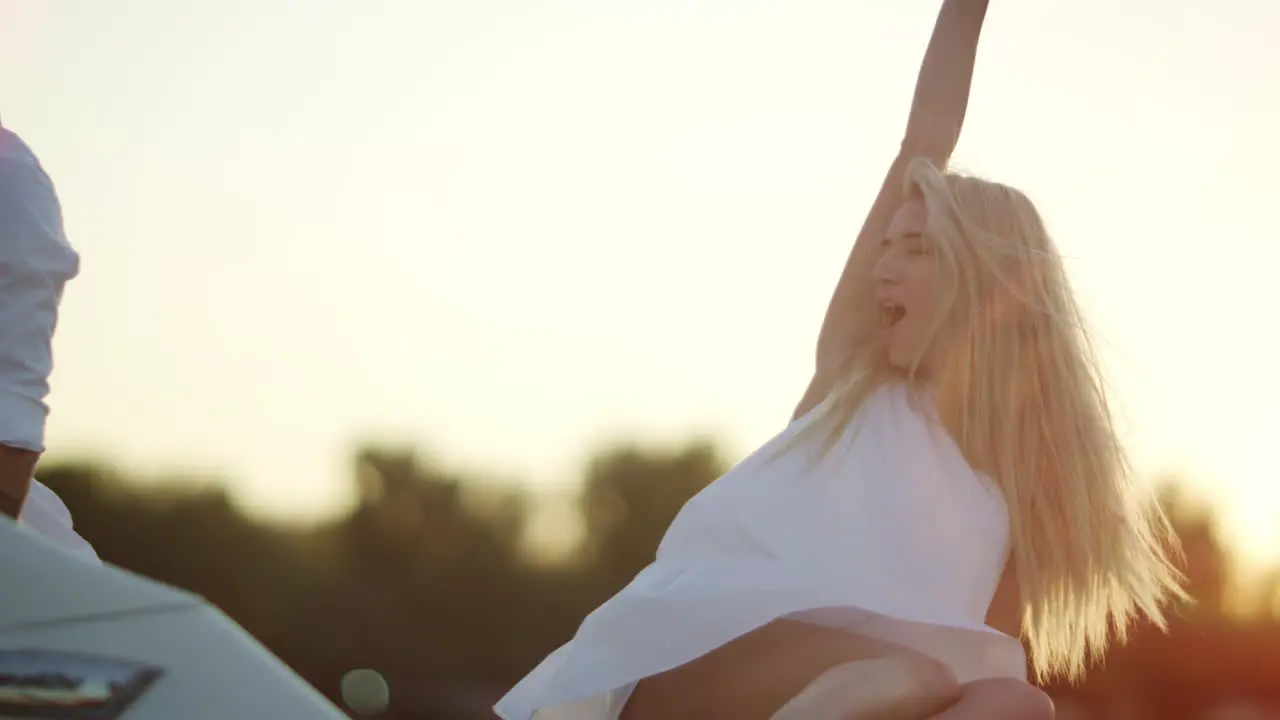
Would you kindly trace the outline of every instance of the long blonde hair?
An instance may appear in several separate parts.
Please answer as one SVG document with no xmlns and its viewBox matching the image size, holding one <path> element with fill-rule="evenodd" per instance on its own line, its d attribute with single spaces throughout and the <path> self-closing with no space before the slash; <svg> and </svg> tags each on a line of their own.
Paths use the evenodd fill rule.
<svg viewBox="0 0 1280 720">
<path fill-rule="evenodd" d="M 975 470 L 987 474 L 1000 487 L 1009 509 L 1012 556 L 1021 592 L 1023 629 L 1037 678 L 1080 678 L 1088 660 L 1100 658 L 1112 636 L 1123 642 L 1129 624 L 1141 614 L 1164 628 L 1163 603 L 1172 597 L 1186 598 L 1168 554 L 1177 547 L 1167 519 L 1153 497 L 1133 484 L 1125 453 L 1115 431 L 1100 368 L 1060 257 L 1030 199 L 1012 187 L 940 170 L 923 158 L 907 166 L 906 195 L 924 199 L 927 237 L 935 247 L 941 298 L 932 323 L 933 341 L 945 349 L 929 380 L 936 389 L 936 415 Z M 919 360 L 906 373 L 890 366 L 877 325 L 871 270 L 877 254 L 860 247 L 861 302 L 855 322 L 855 342 L 835 388 L 802 434 L 822 433 L 827 450 L 841 437 L 864 401 L 885 382 L 902 379 L 917 389 Z"/>
</svg>

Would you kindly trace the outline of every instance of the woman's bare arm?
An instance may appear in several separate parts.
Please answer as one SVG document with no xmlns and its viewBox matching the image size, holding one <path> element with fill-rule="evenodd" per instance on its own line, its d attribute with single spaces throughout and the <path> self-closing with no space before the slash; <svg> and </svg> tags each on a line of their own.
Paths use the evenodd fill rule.
<svg viewBox="0 0 1280 720">
<path fill-rule="evenodd" d="M 857 297 L 858 282 L 854 276 L 865 263 L 860 262 L 862 255 L 873 250 L 903 200 L 904 169 L 913 157 L 928 156 L 940 167 L 945 166 L 957 144 L 967 107 L 980 33 L 989 0 L 944 0 L 919 72 L 907 125 L 898 155 L 892 163 L 860 231 L 832 297 L 818 337 L 815 376 L 796 413 L 798 417 L 826 396 L 834 373 L 851 351 L 852 316 L 857 304 L 867 299 Z"/>
</svg>

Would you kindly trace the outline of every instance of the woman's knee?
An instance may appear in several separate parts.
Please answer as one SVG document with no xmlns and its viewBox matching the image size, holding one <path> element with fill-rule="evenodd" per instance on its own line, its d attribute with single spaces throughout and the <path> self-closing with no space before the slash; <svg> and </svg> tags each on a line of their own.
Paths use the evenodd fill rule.
<svg viewBox="0 0 1280 720">
<path fill-rule="evenodd" d="M 961 688 L 954 673 L 943 663 L 926 656 L 912 654 L 894 656 L 886 660 L 891 663 L 896 663 L 901 669 L 900 676 L 907 690 L 914 696 L 943 697 L 959 695 Z"/>
<path fill-rule="evenodd" d="M 882 694 L 901 699 L 904 717 L 930 714 L 948 706 L 961 696 L 963 689 L 953 672 L 945 664 L 924 655 L 912 654 L 896 654 L 876 661 L 879 689 Z"/>
<path fill-rule="evenodd" d="M 820 717 L 902 717 L 919 718 L 930 717 L 955 702 L 960 695 L 961 688 L 952 672 L 944 665 L 923 656 L 896 655 L 850 662 L 830 668 L 790 701 L 774 716 L 772 720 L 786 720 Z"/>
<path fill-rule="evenodd" d="M 962 698 L 956 709 L 979 709 L 993 714 L 979 716 L 1012 720 L 1053 720 L 1055 713 L 1052 699 L 1040 689 L 1023 681 L 1006 678 L 996 678 L 972 682 L 963 687 Z"/>
</svg>

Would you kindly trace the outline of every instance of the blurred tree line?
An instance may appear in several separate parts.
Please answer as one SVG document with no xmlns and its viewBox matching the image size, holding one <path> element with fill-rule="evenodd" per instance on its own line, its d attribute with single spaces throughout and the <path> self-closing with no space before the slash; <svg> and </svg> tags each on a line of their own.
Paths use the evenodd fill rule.
<svg viewBox="0 0 1280 720">
<path fill-rule="evenodd" d="M 108 562 L 202 595 L 231 616 L 308 680 L 338 703 L 342 674 L 357 668 L 374 668 L 389 681 L 393 696 L 386 718 L 489 718 L 488 706 L 548 652 L 571 637 L 582 618 L 648 563 L 664 530 L 686 500 L 728 468 L 724 458 L 707 442 L 658 453 L 624 445 L 603 450 L 589 463 L 577 502 L 586 532 L 580 549 L 560 562 L 537 561 L 524 541 L 533 503 L 522 490 L 489 484 L 444 471 L 406 451 L 369 446 L 355 455 L 351 477 L 360 498 L 348 515 L 304 530 L 259 523 L 243 516 L 219 485 L 142 486 L 99 463 L 46 464 L 40 476 L 66 500 L 80 530 Z M 1196 604 L 1179 610 L 1168 635 L 1143 627 L 1079 688 L 1052 688 L 1064 718 L 1280 718 L 1280 685 L 1280 624 L 1271 611 L 1280 582 L 1272 577 L 1259 593 L 1258 611 L 1246 618 L 1227 611 L 1228 559 L 1212 516 L 1171 489 L 1165 497 L 1184 544 L 1187 572 Z"/>
</svg>

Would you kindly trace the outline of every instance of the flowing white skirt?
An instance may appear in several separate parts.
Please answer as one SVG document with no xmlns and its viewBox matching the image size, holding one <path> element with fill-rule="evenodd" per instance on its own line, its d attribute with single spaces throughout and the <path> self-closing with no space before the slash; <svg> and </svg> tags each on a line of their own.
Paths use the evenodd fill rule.
<svg viewBox="0 0 1280 720">
<path fill-rule="evenodd" d="M 904 388 L 891 385 L 872 396 L 841 443 L 824 456 L 807 445 L 774 458 L 779 445 L 816 417 L 816 412 L 802 418 L 687 503 L 665 535 L 655 559 L 629 585 L 587 617 L 573 639 L 550 655 L 494 707 L 504 720 L 615 720 L 637 680 L 677 667 L 775 619 L 790 618 L 843 629 L 910 647 L 946 663 L 962 682 L 989 677 L 1025 678 L 1026 659 L 1019 641 L 985 626 L 985 616 L 1008 555 L 1008 516 L 1002 497 L 989 480 L 973 472 L 949 437 L 913 407 Z"/>
</svg>

